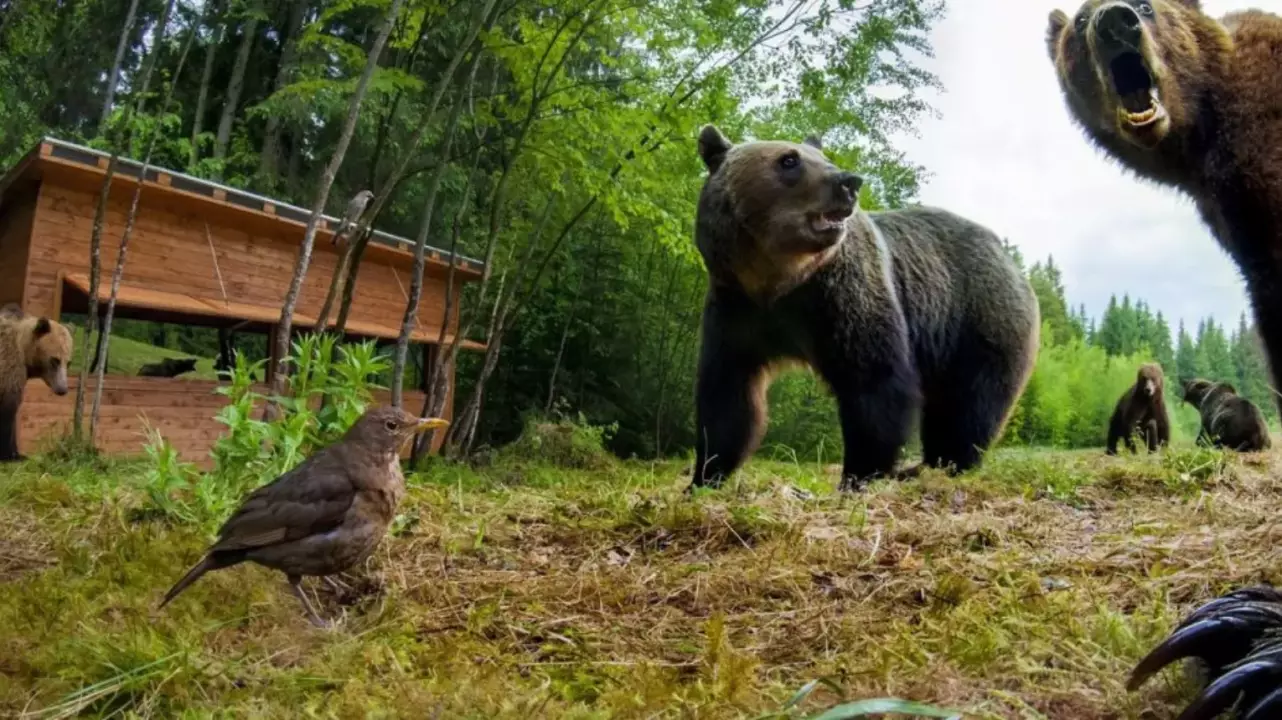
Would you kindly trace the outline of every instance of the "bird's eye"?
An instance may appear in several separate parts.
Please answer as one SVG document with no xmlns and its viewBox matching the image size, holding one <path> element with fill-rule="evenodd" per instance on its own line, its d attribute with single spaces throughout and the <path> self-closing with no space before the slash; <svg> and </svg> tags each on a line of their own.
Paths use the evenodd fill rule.
<svg viewBox="0 0 1282 720">
<path fill-rule="evenodd" d="M 385 426 L 387 430 L 392 431 L 396 429 L 397 425 L 396 421 L 392 420 L 385 421 Z"/>
<path fill-rule="evenodd" d="M 1153 13 L 1153 9 L 1150 3 L 1146 2 L 1141 2 L 1138 7 L 1140 14 L 1147 16 L 1151 16 Z"/>
<path fill-rule="evenodd" d="M 780 158 L 779 163 L 783 169 L 793 169 L 797 167 L 799 163 L 799 157 L 794 153 L 788 153 Z"/>
</svg>

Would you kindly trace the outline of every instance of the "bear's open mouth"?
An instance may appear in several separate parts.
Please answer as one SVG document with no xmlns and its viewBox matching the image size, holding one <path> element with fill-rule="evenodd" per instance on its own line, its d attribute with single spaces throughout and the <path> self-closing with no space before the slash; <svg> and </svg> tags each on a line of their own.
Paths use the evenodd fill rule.
<svg viewBox="0 0 1282 720">
<path fill-rule="evenodd" d="M 808 218 L 810 229 L 817 234 L 825 234 L 840 231 L 844 226 L 845 220 L 853 213 L 850 207 L 813 214 Z"/>
<path fill-rule="evenodd" d="M 1141 54 L 1135 51 L 1126 51 L 1113 58 L 1109 65 L 1109 69 L 1114 89 L 1120 102 L 1118 110 L 1119 120 L 1133 128 L 1143 127 L 1154 123 L 1165 114 L 1152 76 Z"/>
</svg>

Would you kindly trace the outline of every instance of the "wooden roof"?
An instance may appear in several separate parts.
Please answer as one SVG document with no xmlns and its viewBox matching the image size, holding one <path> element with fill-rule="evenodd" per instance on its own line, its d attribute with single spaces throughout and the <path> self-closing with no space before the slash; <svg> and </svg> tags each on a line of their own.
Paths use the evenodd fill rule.
<svg viewBox="0 0 1282 720">
<path fill-rule="evenodd" d="M 231 224 L 246 227 L 282 224 L 305 228 L 311 211 L 284 202 L 156 166 L 148 166 L 144 184 L 148 191 L 172 196 L 203 215 L 225 216 Z M 110 158 L 109 153 L 46 136 L 0 179 L 0 210 L 10 187 L 28 182 L 38 182 L 49 176 L 96 190 L 100 185 Z M 413 240 L 375 230 L 366 251 L 367 256 L 386 255 L 399 265 L 412 256 Z M 113 177 L 113 184 L 118 181 L 130 189 L 137 185 L 143 163 L 120 156 Z M 455 276 L 461 282 L 480 280 L 485 263 L 459 254 L 456 259 Z M 449 252 L 436 247 L 427 246 L 427 271 L 440 276 L 449 269 Z M 323 214 L 315 242 L 329 242 L 342 219 Z"/>
</svg>

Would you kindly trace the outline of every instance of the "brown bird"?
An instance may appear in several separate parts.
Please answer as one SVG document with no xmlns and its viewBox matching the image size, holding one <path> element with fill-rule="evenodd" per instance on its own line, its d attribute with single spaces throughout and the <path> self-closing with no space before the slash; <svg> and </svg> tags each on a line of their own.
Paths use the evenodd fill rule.
<svg viewBox="0 0 1282 720">
<path fill-rule="evenodd" d="M 291 470 L 252 492 L 219 530 L 219 539 L 210 547 L 204 558 L 178 581 L 164 597 L 159 609 L 207 572 L 249 561 L 284 572 L 293 591 L 316 626 L 329 626 L 316 614 L 301 587 L 302 576 L 327 576 L 342 571 L 368 558 L 386 533 L 405 490 L 398 453 L 406 441 L 418 432 L 450 424 L 440 418 L 418 418 L 394 406 L 369 409 L 338 441 L 318 451 Z"/>
</svg>

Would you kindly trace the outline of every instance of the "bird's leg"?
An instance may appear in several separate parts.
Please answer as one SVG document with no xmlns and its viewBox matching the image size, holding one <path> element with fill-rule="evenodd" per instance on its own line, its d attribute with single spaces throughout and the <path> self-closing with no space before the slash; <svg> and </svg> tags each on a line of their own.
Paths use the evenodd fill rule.
<svg viewBox="0 0 1282 720">
<path fill-rule="evenodd" d="M 311 622 L 317 627 L 326 628 L 331 627 L 330 623 L 322 619 L 314 610 L 301 585 L 301 576 L 297 575 L 290 575 L 288 579 L 292 592 L 301 602 Z"/>
</svg>

